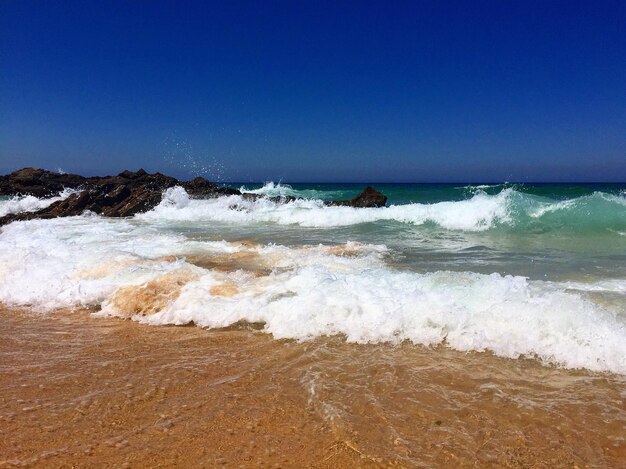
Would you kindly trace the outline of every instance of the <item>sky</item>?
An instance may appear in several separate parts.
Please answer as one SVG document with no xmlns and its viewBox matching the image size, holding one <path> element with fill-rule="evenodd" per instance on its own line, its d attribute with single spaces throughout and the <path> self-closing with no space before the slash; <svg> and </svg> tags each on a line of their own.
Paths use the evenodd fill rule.
<svg viewBox="0 0 626 469">
<path fill-rule="evenodd" d="M 626 181 L 626 1 L 376 1 L 343 2 L 205 1 L 53 1 L 5 0 L 0 3 L 0 174 L 28 166 L 92 175 L 142 168 L 185 178 L 200 175 L 216 181 L 359 182 Z"/>
</svg>

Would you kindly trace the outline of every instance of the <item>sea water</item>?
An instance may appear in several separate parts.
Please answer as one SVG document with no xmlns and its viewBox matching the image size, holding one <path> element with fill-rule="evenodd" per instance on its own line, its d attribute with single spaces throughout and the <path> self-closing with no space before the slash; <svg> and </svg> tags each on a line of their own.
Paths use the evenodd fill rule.
<svg viewBox="0 0 626 469">
<path fill-rule="evenodd" d="M 489 351 L 506 358 L 532 358 L 549 365 L 626 375 L 626 185 L 550 184 L 533 185 L 487 184 L 378 184 L 374 187 L 389 197 L 385 208 L 326 207 L 322 201 L 354 198 L 363 188 L 363 184 L 265 184 L 235 184 L 241 191 L 270 196 L 291 195 L 302 199 L 280 204 L 263 198 L 253 201 L 237 196 L 193 200 L 181 187 L 168 188 L 157 208 L 131 218 L 111 219 L 88 213 L 75 217 L 16 222 L 0 228 L 0 302 L 10 306 L 24 306 L 38 312 L 87 306 L 101 316 L 119 316 L 151 324 L 194 324 L 207 328 L 221 328 L 241 322 L 254 324 L 277 339 L 311 340 L 321 336 L 337 336 L 348 342 L 442 346 L 461 351 Z M 52 198 L 17 197 L 0 199 L 0 214 L 37 210 L 70 195 L 67 191 Z"/>
</svg>

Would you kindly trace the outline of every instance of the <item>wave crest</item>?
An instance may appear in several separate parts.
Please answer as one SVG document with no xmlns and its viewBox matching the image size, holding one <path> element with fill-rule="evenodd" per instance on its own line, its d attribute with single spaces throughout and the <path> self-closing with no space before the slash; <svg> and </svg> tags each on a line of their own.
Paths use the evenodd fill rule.
<svg viewBox="0 0 626 469">
<path fill-rule="evenodd" d="M 260 195 L 268 197 L 284 197 L 289 196 L 306 199 L 318 200 L 341 197 L 344 193 L 341 191 L 326 191 L 314 189 L 295 189 L 290 185 L 280 182 L 276 183 L 271 181 L 269 182 L 265 182 L 262 187 L 255 189 L 250 189 L 242 186 L 238 189 L 243 193 L 247 193 Z"/>
<path fill-rule="evenodd" d="M 44 310 L 83 305 L 102 306 L 101 314 L 121 316 L 153 324 L 186 324 L 192 322 L 204 327 L 219 328 L 243 321 L 265 323 L 265 331 L 277 337 L 304 340 L 322 335 L 341 334 L 350 342 L 409 342 L 425 345 L 445 344 L 461 351 L 491 351 L 503 357 L 535 356 L 548 363 L 626 374 L 626 329 L 623 321 L 613 312 L 594 302 L 581 286 L 531 280 L 518 276 L 446 271 L 423 273 L 400 271 L 387 263 L 388 250 L 384 246 L 356 243 L 295 247 L 238 242 L 189 240 L 186 236 L 156 231 L 152 225 L 125 220 L 76 217 L 15 223 L 4 227 L 0 235 L 0 301 L 9 305 L 27 305 Z M 596 286 L 622 293 L 624 280 L 615 279 L 613 284 Z"/>
<path fill-rule="evenodd" d="M 65 189 L 55 196 L 46 198 L 39 198 L 31 195 L 21 196 L 15 196 L 9 199 L 4 200 L 0 200 L 0 217 L 1 217 L 11 214 L 15 214 L 25 212 L 34 212 L 46 208 L 56 201 L 64 200 L 72 194 L 77 191 L 73 189 Z"/>
<path fill-rule="evenodd" d="M 364 223 L 393 222 L 415 225 L 435 225 L 446 230 L 483 231 L 493 229 L 517 230 L 521 232 L 560 230 L 596 230 L 622 232 L 626 229 L 626 199 L 615 195 L 599 193 L 562 201 L 557 201 L 521 193 L 512 188 L 507 188 L 492 196 L 481 190 L 475 191 L 472 196 L 464 200 L 439 202 L 431 204 L 414 203 L 377 208 L 325 207 L 321 200 L 303 199 L 281 204 L 263 198 L 252 201 L 238 196 L 233 196 L 209 200 L 192 200 L 183 206 L 179 203 L 172 204 L 169 198 L 152 211 L 139 216 L 151 220 L 169 220 L 182 221 L 203 220 L 239 224 L 270 223 L 281 225 L 294 225 L 323 228 L 355 225 Z"/>
</svg>

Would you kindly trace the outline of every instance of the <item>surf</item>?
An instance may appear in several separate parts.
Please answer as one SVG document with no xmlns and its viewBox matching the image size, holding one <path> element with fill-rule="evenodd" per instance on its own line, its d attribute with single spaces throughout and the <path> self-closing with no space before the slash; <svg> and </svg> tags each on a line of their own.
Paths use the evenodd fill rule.
<svg viewBox="0 0 626 469">
<path fill-rule="evenodd" d="M 467 199 L 432 203 L 410 203 L 377 208 L 325 207 L 320 199 L 301 199 L 286 203 L 277 203 L 263 198 L 251 201 L 239 196 L 233 196 L 207 200 L 190 199 L 183 194 L 184 189 L 180 188 L 166 193 L 161 204 L 153 210 L 137 217 L 152 221 L 186 221 L 196 220 L 215 221 L 236 224 L 267 223 L 315 228 L 341 227 L 368 223 L 389 222 L 418 226 L 436 226 L 447 230 L 474 231 L 500 230 L 525 232 L 548 231 L 604 231 L 623 232 L 626 228 L 626 197 L 599 192 L 566 200 L 556 200 L 524 193 L 509 187 L 492 195 L 478 188 Z M 274 187 L 269 187 L 267 194 L 273 193 Z M 175 196 L 179 198 L 178 203 L 171 198 Z M 281 195 L 288 194 L 281 189 Z"/>
<path fill-rule="evenodd" d="M 138 220 L 116 220 L 87 216 L 11 223 L 0 233 L 0 302 L 10 306 L 27 306 L 42 312 L 75 307 L 95 307 L 99 315 L 123 317 L 150 324 L 193 324 L 207 328 L 223 328 L 239 322 L 262 323 L 264 331 L 279 339 L 308 340 L 322 336 L 340 335 L 352 343 L 410 343 L 423 346 L 447 346 L 460 351 L 488 351 L 506 358 L 534 357 L 546 364 L 626 374 L 626 328 L 622 317 L 571 284 L 531 280 L 523 276 L 450 271 L 414 272 L 395 267 L 393 251 L 383 245 L 353 242 L 337 245 L 311 245 L 291 246 L 230 241 L 203 241 L 190 239 L 182 233 L 167 232 Z M 612 290 L 623 295 L 625 281 L 615 279 Z"/>
</svg>

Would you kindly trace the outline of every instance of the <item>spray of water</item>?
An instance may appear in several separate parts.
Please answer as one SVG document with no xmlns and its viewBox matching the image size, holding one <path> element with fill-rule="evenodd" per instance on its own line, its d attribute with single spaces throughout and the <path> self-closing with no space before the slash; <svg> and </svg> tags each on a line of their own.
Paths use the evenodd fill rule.
<svg viewBox="0 0 626 469">
<path fill-rule="evenodd" d="M 206 154 L 199 154 L 187 140 L 174 137 L 165 140 L 164 144 L 166 148 L 165 158 L 168 164 L 177 169 L 182 169 L 191 177 L 201 176 L 215 182 L 223 182 L 224 178 L 224 165 L 213 156 Z"/>
</svg>

